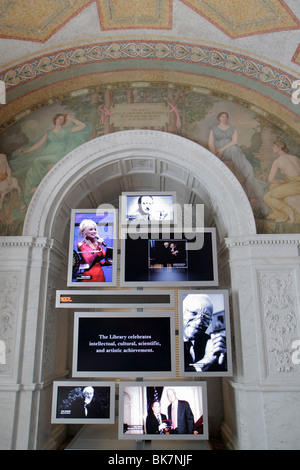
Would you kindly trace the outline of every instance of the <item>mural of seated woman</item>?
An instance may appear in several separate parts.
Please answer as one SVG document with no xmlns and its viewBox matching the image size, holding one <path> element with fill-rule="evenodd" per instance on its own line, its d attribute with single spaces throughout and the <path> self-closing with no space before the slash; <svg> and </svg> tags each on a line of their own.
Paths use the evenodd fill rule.
<svg viewBox="0 0 300 470">
<path fill-rule="evenodd" d="M 237 144 L 238 140 L 238 134 L 237 129 L 229 124 L 229 116 L 227 112 L 220 112 L 217 117 L 219 124 L 211 128 L 209 135 L 208 144 L 209 150 L 222 160 L 235 174 L 242 184 L 249 199 L 252 204 L 256 204 L 257 200 L 254 188 L 254 171 L 252 166 Z"/>
<path fill-rule="evenodd" d="M 300 223 L 300 213 L 291 203 L 291 198 L 298 195 L 300 200 L 300 159 L 296 156 L 288 154 L 289 151 L 285 143 L 280 141 L 276 141 L 273 146 L 273 153 L 278 156 L 273 163 L 270 172 L 268 179 L 270 183 L 269 189 L 266 193 L 263 198 L 265 202 L 269 207 L 270 211 L 267 218 L 277 222 Z M 285 176 L 284 180 L 277 177 L 279 171 Z"/>
<path fill-rule="evenodd" d="M 19 149 L 17 159 L 12 159 L 12 170 L 17 170 L 21 163 L 20 156 L 23 156 L 23 165 L 25 164 L 24 159 L 24 155 L 33 153 L 33 159 L 31 165 L 26 174 L 25 184 L 23 198 L 20 209 L 23 210 L 27 207 L 37 187 L 50 169 L 63 157 L 72 150 L 87 140 L 87 138 L 91 131 L 90 127 L 77 119 L 71 117 L 67 114 L 58 113 L 53 118 L 54 127 L 46 131 L 42 137 L 33 145 L 24 149 Z M 68 121 L 73 124 L 70 126 L 64 126 Z"/>
</svg>

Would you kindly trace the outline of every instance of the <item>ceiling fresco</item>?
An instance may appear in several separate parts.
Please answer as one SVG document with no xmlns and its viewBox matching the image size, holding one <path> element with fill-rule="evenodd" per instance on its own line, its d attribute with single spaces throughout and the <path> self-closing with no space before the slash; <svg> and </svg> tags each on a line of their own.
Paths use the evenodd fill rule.
<svg viewBox="0 0 300 470">
<path fill-rule="evenodd" d="M 299 29 L 299 20 L 283 0 L 253 0 L 249 1 L 231 0 L 180 0 L 197 14 L 209 21 L 231 38 L 236 38 L 284 30 Z M 52 0 L 45 2 L 38 0 L 2 0 L 0 3 L 1 23 L 0 37 L 44 42 L 87 6 L 94 2 L 90 0 L 63 0 L 59 2 Z M 96 0 L 100 24 L 102 31 L 130 29 L 172 29 L 173 0 L 125 0 Z"/>
<path fill-rule="evenodd" d="M 58 2 L 54 0 L 48 0 L 46 3 L 39 0 L 16 0 L 12 1 L 8 0 L 2 0 L 0 3 L 0 38 L 21 39 L 31 41 L 37 41 L 44 42 L 52 36 L 57 30 L 61 28 L 75 15 L 92 2 L 89 0 L 77 0 L 75 1 L 65 0 Z"/>
<path fill-rule="evenodd" d="M 254 106 L 284 122 L 298 134 L 300 130 L 300 123 L 298 109 L 292 102 L 291 98 L 294 91 L 292 87 L 295 76 L 258 60 L 253 60 L 241 54 L 234 54 L 222 49 L 179 42 L 161 41 L 116 41 L 109 43 L 88 44 L 82 47 L 68 48 L 55 53 L 47 54 L 22 63 L 3 71 L 0 77 L 6 84 L 6 91 L 9 98 L 6 106 L 0 114 L 0 128 L 6 127 L 19 119 L 40 101 L 48 104 L 47 100 L 66 91 L 77 93 L 76 90 L 99 83 L 100 75 L 107 81 L 106 75 L 110 74 L 112 82 L 119 81 L 119 72 L 125 78 L 125 70 L 130 81 L 157 80 L 159 75 L 166 82 L 179 81 L 233 95 L 249 102 Z M 22 93 L 25 86 L 26 94 Z M 180 78 L 174 77 L 179 74 Z"/>
<path fill-rule="evenodd" d="M 254 0 L 241 2 L 240 0 L 224 0 L 221 2 L 218 0 L 183 0 L 184 3 L 192 8 L 198 13 L 202 15 L 220 29 L 231 38 L 235 38 L 252 35 L 284 30 L 295 29 L 299 29 L 299 21 L 288 7 L 284 1 L 272 0 Z"/>
<path fill-rule="evenodd" d="M 300 65 L 300 43 L 294 55 L 293 56 L 292 61 L 296 64 Z"/>
<path fill-rule="evenodd" d="M 297 194 L 288 194 L 294 205 L 294 217 L 287 219 L 285 212 L 273 215 L 264 198 L 271 188 L 268 179 L 272 162 L 275 158 L 272 149 L 274 139 L 283 141 L 295 157 L 300 157 L 300 105 L 292 101 L 295 91 L 294 83 L 300 79 L 300 55 L 299 32 L 300 3 L 291 0 L 111 0 L 0 0 L 0 80 L 5 86 L 5 103 L 0 104 L 0 152 L 10 168 L 12 180 L 16 185 L 12 192 L 0 194 L 0 233 L 8 235 L 20 234 L 30 199 L 41 178 L 33 178 L 36 163 L 44 156 L 29 150 L 44 132 L 51 132 L 54 111 L 68 114 L 85 125 L 85 131 L 76 134 L 79 143 L 109 132 L 122 130 L 125 126 L 116 124 L 120 106 L 133 116 L 140 103 L 152 118 L 152 105 L 166 107 L 159 117 L 166 123 L 160 130 L 178 134 L 208 148 L 208 133 L 219 111 L 229 112 L 232 124 L 238 128 L 240 149 L 250 164 L 255 183 L 255 202 L 252 206 L 259 233 L 295 233 L 300 231 L 300 174 L 295 184 Z M 150 128 L 142 121 L 128 128 Z M 43 178 L 55 162 L 48 163 L 44 169 Z M 4 179 L 1 183 L 3 187 L 9 183 Z"/>
</svg>

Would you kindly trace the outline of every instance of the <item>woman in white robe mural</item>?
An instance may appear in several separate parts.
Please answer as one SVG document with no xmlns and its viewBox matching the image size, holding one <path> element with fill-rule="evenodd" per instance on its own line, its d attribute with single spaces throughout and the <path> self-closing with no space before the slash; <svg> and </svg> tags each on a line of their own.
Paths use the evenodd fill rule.
<svg viewBox="0 0 300 470">
<path fill-rule="evenodd" d="M 238 133 L 236 128 L 228 124 L 229 116 L 227 112 L 222 112 L 218 114 L 219 124 L 210 130 L 208 144 L 209 150 L 221 159 L 225 163 L 230 162 L 233 166 L 233 171 L 243 186 L 251 203 L 256 201 L 256 197 L 254 189 L 254 172 L 252 166 L 237 144 L 238 138 Z M 231 168 L 231 164 L 227 166 Z"/>
</svg>

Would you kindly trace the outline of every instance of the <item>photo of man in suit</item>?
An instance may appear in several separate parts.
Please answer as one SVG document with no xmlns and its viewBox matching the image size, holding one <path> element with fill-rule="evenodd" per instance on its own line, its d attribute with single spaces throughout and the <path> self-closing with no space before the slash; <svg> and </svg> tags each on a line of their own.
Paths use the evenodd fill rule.
<svg viewBox="0 0 300 470">
<path fill-rule="evenodd" d="M 90 386 L 88 386 L 83 389 L 82 394 L 82 400 L 76 400 L 72 407 L 72 416 L 80 417 L 97 418 L 101 417 L 100 402 L 96 399 L 95 395 L 94 388 Z"/>
<path fill-rule="evenodd" d="M 171 388 L 167 390 L 167 394 L 170 404 L 167 409 L 168 417 L 171 421 L 172 425 L 171 433 L 180 434 L 193 434 L 194 428 L 194 417 L 192 411 L 188 402 L 184 400 L 178 400 L 174 389 Z"/>
<path fill-rule="evenodd" d="M 184 331 L 183 335 L 184 347 L 184 362 L 185 372 L 195 371 L 202 372 L 227 371 L 227 357 L 226 338 L 225 319 L 222 311 L 217 315 L 214 314 L 214 306 L 209 295 L 201 294 L 188 294 L 183 301 L 183 325 Z"/>
<path fill-rule="evenodd" d="M 146 422 L 146 433 L 149 434 L 163 434 L 167 427 L 167 417 L 166 415 L 161 413 L 161 406 L 160 402 L 156 401 L 155 401 L 152 406 L 147 417 Z"/>
</svg>

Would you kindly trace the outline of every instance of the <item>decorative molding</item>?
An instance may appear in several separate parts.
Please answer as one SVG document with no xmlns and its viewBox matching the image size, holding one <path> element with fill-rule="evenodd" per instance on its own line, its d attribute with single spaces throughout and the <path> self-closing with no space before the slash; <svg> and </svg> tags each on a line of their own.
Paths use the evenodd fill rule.
<svg viewBox="0 0 300 470">
<path fill-rule="evenodd" d="M 297 310 L 296 301 L 294 293 L 294 281 L 292 272 L 283 271 L 276 273 L 268 271 L 261 271 L 259 274 L 259 283 L 261 291 L 261 301 L 263 317 L 265 338 L 264 343 L 266 352 L 269 374 L 295 373 L 295 369 L 292 363 L 292 355 L 291 346 L 294 340 L 299 337 L 297 317 Z M 298 373 L 300 368 L 295 368 Z"/>
<path fill-rule="evenodd" d="M 219 228 L 223 228 L 222 237 L 235 233 L 242 235 L 256 234 L 255 221 L 250 203 L 242 187 L 231 171 L 214 155 L 204 148 L 185 138 L 176 135 L 158 131 L 142 130 L 129 130 L 106 135 L 87 142 L 68 154 L 55 165 L 41 182 L 33 196 L 27 211 L 23 229 L 23 235 L 44 236 L 52 237 L 52 230 L 58 215 L 58 210 L 65 200 L 66 196 L 70 199 L 74 193 L 72 201 L 75 205 L 80 204 L 78 186 L 87 174 L 92 175 L 97 171 L 101 182 L 101 169 L 109 164 L 137 158 L 157 159 L 157 168 L 167 168 L 161 166 L 161 162 L 175 164 L 178 168 L 182 167 L 182 155 L 185 155 L 184 166 L 185 172 L 190 172 L 200 183 L 201 191 L 209 197 L 213 196 L 218 212 L 214 215 L 219 217 Z M 180 175 L 176 172 L 176 179 L 172 173 L 167 175 L 175 181 Z M 111 174 L 111 178 L 115 178 L 115 174 Z M 187 181 L 181 181 L 185 186 Z"/>
<path fill-rule="evenodd" d="M 0 366 L 0 376 L 11 376 L 13 372 L 13 356 L 15 351 L 16 331 L 16 325 L 19 299 L 18 296 L 19 287 L 21 279 L 21 273 L 13 272 L 15 273 L 10 273 L 6 271 L 0 273 L 1 292 L 0 295 L 0 339 L 4 344 L 4 351 L 2 351 Z"/>
<path fill-rule="evenodd" d="M 46 238 L 41 237 L 21 236 L 16 237 L 12 236 L 8 237 L 0 237 L 0 249 L 3 248 L 27 247 L 43 248 L 47 248 L 51 249 L 53 245 L 53 240 Z"/>
<path fill-rule="evenodd" d="M 88 44 L 80 47 L 65 49 L 47 54 L 21 63 L 3 71 L 0 77 L 6 84 L 8 98 L 10 91 L 19 86 L 41 77 L 75 67 L 103 63 L 136 59 L 143 60 L 156 60 L 168 62 L 176 62 L 194 65 L 199 65 L 220 70 L 224 72 L 228 71 L 244 78 L 254 80 L 290 97 L 293 91 L 292 84 L 298 77 L 255 58 L 249 57 L 239 53 L 205 45 L 181 42 L 157 41 L 148 41 L 133 40 L 129 41 L 119 41 Z"/>
<path fill-rule="evenodd" d="M 265 245 L 300 245 L 300 234 L 291 234 L 265 235 L 263 234 L 258 236 L 250 237 L 247 236 L 242 238 L 226 238 L 225 241 L 227 248 L 240 247 L 254 246 Z"/>
</svg>

